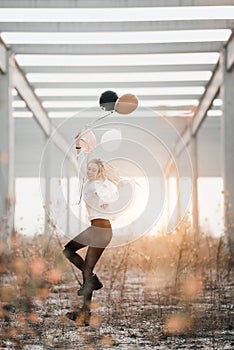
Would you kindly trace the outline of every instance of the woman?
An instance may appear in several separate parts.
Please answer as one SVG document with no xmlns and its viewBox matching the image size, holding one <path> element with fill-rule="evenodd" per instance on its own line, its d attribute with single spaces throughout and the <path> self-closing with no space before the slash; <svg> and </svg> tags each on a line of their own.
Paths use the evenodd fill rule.
<svg viewBox="0 0 234 350">
<path fill-rule="evenodd" d="M 111 167 L 100 159 L 96 158 L 88 161 L 86 175 L 87 180 L 85 183 L 83 192 L 89 219 L 92 225 L 75 237 L 65 245 L 64 254 L 76 267 L 82 271 L 83 280 L 83 284 L 78 291 L 78 295 L 88 295 L 94 290 L 100 290 L 103 286 L 97 275 L 93 273 L 94 268 L 107 246 L 110 242 L 112 237 L 112 229 L 110 221 L 111 216 L 110 204 L 118 199 L 118 192 L 116 184 L 118 183 L 118 177 L 111 169 Z M 84 247 L 88 247 L 85 259 L 84 259 L 76 252 Z"/>
</svg>

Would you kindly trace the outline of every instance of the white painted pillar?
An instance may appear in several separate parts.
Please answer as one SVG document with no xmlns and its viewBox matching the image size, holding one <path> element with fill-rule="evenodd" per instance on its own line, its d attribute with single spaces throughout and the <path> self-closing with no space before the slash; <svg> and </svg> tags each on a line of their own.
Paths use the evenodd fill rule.
<svg viewBox="0 0 234 350">
<path fill-rule="evenodd" d="M 1 51 L 5 54 L 5 71 L 0 70 L 0 238 L 3 244 L 3 249 L 10 250 L 10 239 L 14 226 L 14 207 L 15 199 L 14 184 L 15 180 L 14 175 L 14 123 L 12 107 L 12 61 L 9 53 L 6 49 Z"/>
<path fill-rule="evenodd" d="M 221 62 L 223 69 L 223 83 L 220 92 L 223 104 L 222 108 L 223 112 L 221 119 L 221 150 L 222 160 L 221 158 L 223 180 L 224 186 L 224 196 L 225 224 L 228 242 L 229 242 L 229 246 L 233 254 L 234 244 L 234 66 L 231 71 L 227 71 L 226 66 L 227 53 L 225 49 L 221 55 Z"/>
</svg>

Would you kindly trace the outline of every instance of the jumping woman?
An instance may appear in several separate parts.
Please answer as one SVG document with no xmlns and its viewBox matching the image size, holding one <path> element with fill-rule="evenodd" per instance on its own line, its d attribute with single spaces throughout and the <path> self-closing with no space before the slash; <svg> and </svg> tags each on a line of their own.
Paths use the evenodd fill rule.
<svg viewBox="0 0 234 350">
<path fill-rule="evenodd" d="M 82 273 L 83 279 L 83 283 L 81 287 L 77 292 L 79 296 L 84 296 L 84 307 L 89 308 L 87 301 L 91 301 L 93 291 L 101 289 L 104 286 L 95 273 L 93 273 L 95 266 L 106 248 L 112 239 L 112 229 L 110 221 L 111 213 L 109 209 L 110 204 L 118 199 L 118 192 L 117 185 L 119 177 L 108 164 L 99 159 L 96 158 L 89 161 L 87 165 L 86 176 L 86 180 L 84 184 L 83 195 L 87 210 L 90 226 L 75 237 L 65 245 L 63 253 L 69 261 L 77 267 Z M 81 249 L 87 247 L 88 247 L 84 260 L 77 252 Z"/>
</svg>

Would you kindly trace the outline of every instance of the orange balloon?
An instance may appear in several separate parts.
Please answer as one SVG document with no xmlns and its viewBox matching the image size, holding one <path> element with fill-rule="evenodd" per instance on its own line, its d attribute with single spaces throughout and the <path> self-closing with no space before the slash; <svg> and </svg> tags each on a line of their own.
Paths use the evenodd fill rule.
<svg viewBox="0 0 234 350">
<path fill-rule="evenodd" d="M 136 96 L 132 94 L 126 94 L 118 98 L 118 99 L 115 104 L 115 111 L 120 114 L 127 114 L 131 113 L 137 108 L 138 104 L 138 100 Z"/>
</svg>

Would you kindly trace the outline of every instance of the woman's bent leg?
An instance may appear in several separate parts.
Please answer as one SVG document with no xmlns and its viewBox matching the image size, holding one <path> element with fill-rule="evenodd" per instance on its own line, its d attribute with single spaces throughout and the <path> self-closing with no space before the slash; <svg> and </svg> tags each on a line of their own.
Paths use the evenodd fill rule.
<svg viewBox="0 0 234 350">
<path fill-rule="evenodd" d="M 100 258 L 105 249 L 109 243 L 112 237 L 112 231 L 111 226 L 109 221 L 104 219 L 95 219 L 91 221 L 91 226 L 82 232 L 72 240 L 65 246 L 64 253 L 67 258 L 78 268 L 82 271 L 83 277 L 83 285 L 77 295 L 83 295 L 92 291 L 102 288 L 102 284 L 99 280 L 97 276 L 93 274 L 93 270 L 96 264 Z M 88 246 L 86 256 L 84 261 L 82 258 L 76 251 L 87 246 Z"/>
<path fill-rule="evenodd" d="M 96 264 L 100 258 L 105 249 L 106 248 L 103 248 L 89 247 L 86 255 L 84 269 L 84 281 L 88 280 L 92 275 L 93 274 L 93 270 Z"/>
<path fill-rule="evenodd" d="M 75 252 L 89 245 L 89 240 L 91 239 L 92 235 L 92 227 L 88 227 L 88 228 L 75 237 L 65 245 L 63 253 L 73 265 L 75 265 L 78 269 L 82 271 L 83 279 L 84 280 L 85 261 L 83 259 L 80 255 Z"/>
<path fill-rule="evenodd" d="M 100 289 L 104 286 L 98 278 L 97 275 L 93 273 L 93 270 L 95 266 L 105 249 L 106 248 L 103 248 L 89 247 L 86 255 L 83 273 L 84 284 L 83 285 L 78 291 L 78 295 L 81 295 L 86 296 L 87 301 L 88 299 L 88 295 L 94 290 L 98 290 Z"/>
<path fill-rule="evenodd" d="M 83 259 L 80 255 L 76 253 L 76 251 L 85 247 L 85 245 L 83 245 L 73 240 L 70 241 L 70 242 L 66 244 L 64 249 L 63 252 L 67 259 L 80 270 L 82 271 L 82 275 L 85 268 L 85 263 Z"/>
</svg>

